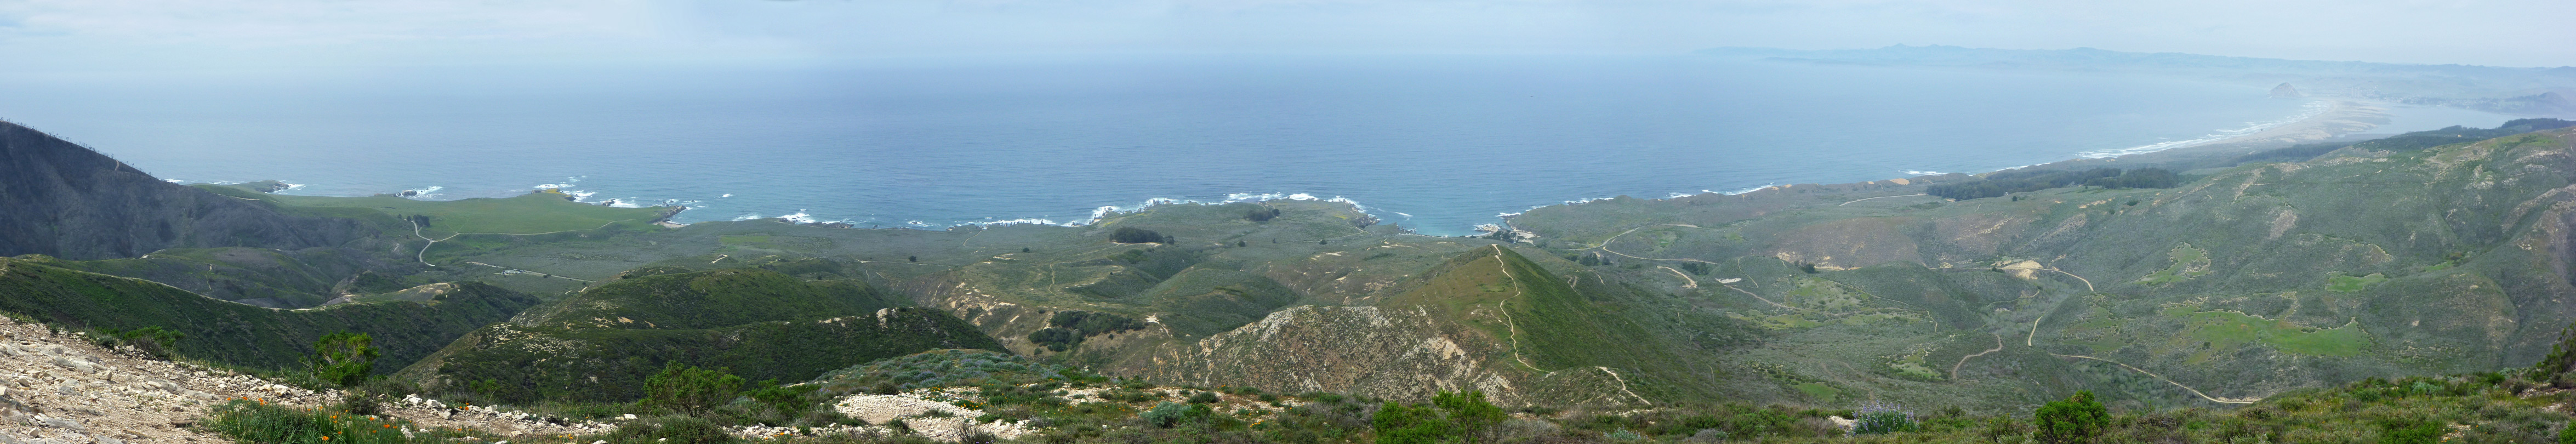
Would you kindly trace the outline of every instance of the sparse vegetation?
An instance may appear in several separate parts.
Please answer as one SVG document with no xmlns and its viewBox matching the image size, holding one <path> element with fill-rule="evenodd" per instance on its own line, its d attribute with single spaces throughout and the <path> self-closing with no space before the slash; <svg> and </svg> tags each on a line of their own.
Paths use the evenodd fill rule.
<svg viewBox="0 0 2576 444">
<path fill-rule="evenodd" d="M 741 392 L 742 378 L 728 373 L 723 369 L 705 369 L 672 361 L 662 371 L 646 379 L 647 405 L 665 408 L 690 416 L 699 416 L 720 403 L 731 400 Z"/>
<path fill-rule="evenodd" d="M 469 431 L 433 428 L 419 428 L 407 421 L 395 420 L 369 415 L 276 405 L 258 399 L 229 399 L 212 409 L 203 427 L 208 431 L 245 443 L 316 444 L 387 444 L 476 442 L 482 438 Z"/>
</svg>

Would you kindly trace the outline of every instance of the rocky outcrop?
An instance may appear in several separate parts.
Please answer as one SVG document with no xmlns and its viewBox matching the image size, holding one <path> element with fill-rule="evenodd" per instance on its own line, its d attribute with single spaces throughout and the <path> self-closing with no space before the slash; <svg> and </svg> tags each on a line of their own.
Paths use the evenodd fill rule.
<svg viewBox="0 0 2576 444">
<path fill-rule="evenodd" d="M 1512 382 L 1484 359 L 1498 353 L 1482 338 L 1452 338 L 1428 311 L 1366 307 L 1299 306 L 1281 310 L 1255 323 L 1193 343 L 1177 344 L 1142 370 L 1146 379 L 1212 386 L 1239 385 L 1286 392 L 1327 391 L 1397 398 L 1427 398 L 1435 391 L 1482 390 L 1509 404 L 1518 400 Z"/>
<path fill-rule="evenodd" d="M 0 122 L 0 256 L 39 254 L 81 260 L 134 257 L 166 248 L 244 246 L 283 249 L 297 249 L 338 245 L 370 235 L 374 231 L 355 220 L 287 216 L 261 202 L 224 196 L 190 187 L 165 182 L 90 149 L 14 123 Z"/>
<path fill-rule="evenodd" d="M 2302 98 L 2306 96 L 2288 83 L 2282 83 L 2271 90 L 2268 96 L 2274 98 Z"/>
</svg>

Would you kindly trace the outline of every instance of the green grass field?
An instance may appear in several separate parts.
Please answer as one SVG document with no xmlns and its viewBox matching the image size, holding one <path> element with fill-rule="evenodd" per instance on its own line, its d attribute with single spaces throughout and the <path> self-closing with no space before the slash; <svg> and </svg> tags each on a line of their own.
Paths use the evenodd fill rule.
<svg viewBox="0 0 2576 444">
<path fill-rule="evenodd" d="M 2351 276 L 2339 274 L 2333 274 L 2328 279 L 2328 290 L 2343 293 L 2356 293 L 2371 285 L 2388 279 L 2381 274 L 2375 273 L 2363 276 Z"/>
<path fill-rule="evenodd" d="M 2167 310 L 2168 315 L 2185 318 L 2188 325 L 2186 336 L 2213 343 L 2213 348 L 2224 349 L 2250 343 L 2261 343 L 2289 353 L 2323 356 L 2358 356 L 2371 344 L 2371 335 L 2355 324 L 2332 328 L 2319 328 L 2303 326 L 2286 321 L 2270 320 L 2229 311 L 2190 312 L 2180 308 Z"/>
</svg>

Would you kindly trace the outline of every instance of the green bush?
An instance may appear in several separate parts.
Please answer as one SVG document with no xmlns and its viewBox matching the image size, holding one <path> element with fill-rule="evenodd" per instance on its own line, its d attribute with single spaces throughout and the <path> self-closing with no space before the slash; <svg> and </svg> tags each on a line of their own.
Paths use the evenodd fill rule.
<svg viewBox="0 0 2576 444">
<path fill-rule="evenodd" d="M 2104 432 L 2109 419 L 2108 409 L 2094 400 L 2094 394 L 2088 390 L 2078 392 L 2066 400 L 2049 402 L 2036 411 L 2036 432 L 2034 438 L 2044 444 L 2063 444 L 2090 443 Z"/>
<path fill-rule="evenodd" d="M 1508 418 L 1508 414 L 1488 401 L 1480 390 L 1460 392 L 1442 392 L 1435 395 L 1430 405 L 1407 405 L 1391 402 L 1384 404 L 1370 419 L 1371 426 L 1377 433 L 1377 442 L 1391 444 L 1432 444 L 1448 442 L 1476 443 L 1494 441 L 1494 429 Z"/>
<path fill-rule="evenodd" d="M 1913 413 L 1893 404 L 1873 403 L 1866 403 L 1855 413 L 1853 434 L 1882 434 L 1917 431 L 1921 427 Z"/>
<path fill-rule="evenodd" d="M 819 389 L 820 385 L 810 384 L 791 386 L 780 386 L 777 379 L 769 379 L 758 383 L 754 389 L 748 391 L 744 394 L 760 406 L 784 416 L 792 417 L 809 409 L 818 404 L 808 396 Z"/>
<path fill-rule="evenodd" d="M 618 444 L 636 443 L 641 444 L 718 444 L 740 442 L 737 438 L 729 434 L 720 426 L 706 419 L 684 416 L 668 416 L 624 423 L 603 439 Z"/>
<path fill-rule="evenodd" d="M 2432 444 L 2441 442 L 2444 431 L 2443 423 L 2438 421 L 2408 420 L 2392 420 L 2382 422 L 2380 444 Z"/>
<path fill-rule="evenodd" d="M 728 373 L 725 369 L 704 369 L 677 362 L 671 362 L 659 373 L 648 378 L 646 382 L 647 404 L 668 409 L 689 416 L 701 416 L 714 406 L 730 401 L 741 392 L 742 378 Z"/>
<path fill-rule="evenodd" d="M 344 387 L 353 386 L 372 375 L 374 361 L 380 354 L 379 350 L 372 346 L 373 337 L 365 333 L 340 332 L 325 335 L 314 343 L 315 352 L 308 360 L 308 366 L 318 379 Z"/>
<path fill-rule="evenodd" d="M 454 442 L 452 433 L 418 429 L 407 421 L 385 420 L 370 416 L 303 408 L 291 408 L 249 399 L 233 399 L 212 409 L 205 426 L 209 431 L 246 443 L 321 444 L 366 444 L 441 443 Z M 414 433 L 406 437 L 406 429 Z"/>
<path fill-rule="evenodd" d="M 1212 404 L 1220 401 L 1220 396 L 1212 392 L 1199 392 L 1187 398 L 1187 402 L 1193 404 Z"/>
<path fill-rule="evenodd" d="M 1185 404 L 1169 402 L 1162 402 L 1143 414 L 1142 418 L 1150 424 L 1160 428 L 1171 428 L 1182 425 L 1207 422 L 1214 414 L 1214 410 L 1203 404 Z"/>
<path fill-rule="evenodd" d="M 1439 444 L 1456 436 L 1450 425 L 1434 408 L 1427 406 L 1410 406 L 1388 401 L 1371 417 L 1370 424 L 1376 435 L 1376 444 Z"/>
</svg>

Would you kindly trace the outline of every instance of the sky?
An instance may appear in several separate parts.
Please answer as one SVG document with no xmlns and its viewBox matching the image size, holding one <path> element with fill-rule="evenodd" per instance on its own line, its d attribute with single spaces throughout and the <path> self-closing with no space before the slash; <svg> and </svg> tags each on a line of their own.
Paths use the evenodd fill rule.
<svg viewBox="0 0 2576 444">
<path fill-rule="evenodd" d="M 1929 44 L 2016 49 L 2092 48 L 2297 59 L 2507 66 L 2576 66 L 2576 14 L 2576 0 L 2166 0 L 2132 1 L 2050 0 L 1489 0 L 452 0 L 0 0 L 0 71 L 239 70 L 440 65 L 648 62 L 691 63 L 803 62 L 879 58 L 1047 54 L 1518 54 L 1676 53 L 1723 46 L 1837 49 Z"/>
</svg>

